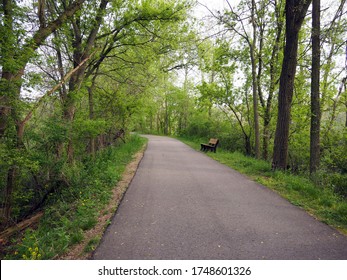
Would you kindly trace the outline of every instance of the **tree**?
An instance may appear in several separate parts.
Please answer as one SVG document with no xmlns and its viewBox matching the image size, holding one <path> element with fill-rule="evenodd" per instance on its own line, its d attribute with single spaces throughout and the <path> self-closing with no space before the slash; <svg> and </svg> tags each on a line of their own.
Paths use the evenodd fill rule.
<svg viewBox="0 0 347 280">
<path fill-rule="evenodd" d="M 12 198 L 22 197 L 21 191 L 29 189 L 32 196 L 39 197 L 40 203 L 54 187 L 70 185 L 63 168 L 77 166 L 71 162 L 82 164 L 81 159 L 87 157 L 86 151 L 94 152 L 100 147 L 93 140 L 110 137 L 116 126 L 126 128 L 139 103 L 137 99 L 153 77 L 148 78 L 149 68 L 154 66 L 155 51 L 147 51 L 164 37 L 160 29 L 164 26 L 173 26 L 186 19 L 186 10 L 190 7 L 187 1 L 114 1 L 103 0 L 77 1 L 63 1 L 39 0 L 29 4 L 25 1 L 3 1 L 1 6 L 0 27 L 0 69 L 2 77 L 0 83 L 0 189 L 5 193 L 5 198 L 1 198 L 5 211 L 6 220 L 19 218 L 18 209 L 11 215 Z M 41 98 L 27 102 L 20 93 L 31 75 L 40 76 L 41 88 L 53 88 Z M 28 5 L 32 4 L 36 7 L 33 12 Z M 23 131 L 26 124 L 30 129 Z M 28 64 L 31 71 L 25 71 Z M 102 95 L 108 95 L 107 101 Z"/>
<path fill-rule="evenodd" d="M 252 67 L 252 82 L 253 104 L 254 125 L 255 141 L 255 156 L 256 158 L 260 158 L 260 133 L 259 124 L 258 101 L 258 81 L 256 71 L 257 66 L 256 57 L 257 31 L 257 27 L 255 15 L 256 11 L 256 5 L 255 0 L 252 0 L 251 13 L 251 17 L 253 33 L 253 37 L 250 43 L 249 42 L 250 51 L 250 55 Z"/>
<path fill-rule="evenodd" d="M 198 87 L 201 96 L 200 100 L 207 104 L 211 104 L 217 106 L 224 114 L 228 120 L 232 130 L 235 130 L 235 126 L 238 126 L 242 135 L 244 150 L 247 155 L 252 155 L 252 148 L 251 137 L 254 130 L 252 127 L 252 123 L 251 96 L 249 96 L 249 92 L 253 87 L 252 66 L 248 64 L 249 55 L 248 50 L 241 51 L 236 49 L 230 50 L 229 42 L 224 41 L 220 41 L 215 48 L 209 51 L 214 53 L 212 57 L 206 56 L 210 59 L 205 60 L 206 69 L 212 70 L 214 74 L 214 79 L 210 83 L 204 82 Z M 241 86 L 236 86 L 234 83 L 234 77 L 236 71 L 241 64 L 242 70 L 246 77 L 245 83 Z M 233 61 L 233 57 L 238 57 L 238 61 Z"/>
<path fill-rule="evenodd" d="M 223 13 L 219 12 L 215 14 L 211 12 L 226 28 L 225 32 L 229 31 L 232 36 L 230 42 L 232 46 L 243 44 L 242 49 L 248 49 L 248 62 L 252 68 L 251 74 L 252 78 L 253 121 L 254 141 L 254 154 L 259 159 L 261 150 L 260 145 L 260 122 L 259 117 L 263 118 L 263 158 L 268 158 L 268 152 L 271 135 L 270 127 L 272 116 L 272 108 L 274 93 L 277 86 L 277 72 L 279 56 L 283 34 L 284 18 L 283 20 L 284 1 L 261 1 L 241 1 L 237 8 L 232 7 L 231 2 L 227 2 L 230 8 Z M 242 40 L 236 41 L 235 33 Z M 233 59 L 238 60 L 238 56 Z M 258 106 L 259 101 L 261 106 Z"/>
<path fill-rule="evenodd" d="M 18 26 L 15 26 L 14 22 L 22 20 L 17 17 L 16 9 L 19 9 L 15 1 L 9 0 L 4 0 L 2 6 L 4 15 L 0 33 L 1 37 L 1 61 L 2 71 L 0 88 L 1 90 L 0 100 L 1 104 L 0 113 L 0 137 L 4 135 L 12 120 L 18 127 L 20 115 L 18 111 L 19 96 L 22 82 L 22 78 L 27 64 L 34 55 L 35 52 L 53 32 L 59 28 L 80 9 L 85 0 L 77 0 L 73 2 L 68 6 L 50 22 L 46 23 L 45 18 L 44 10 L 40 9 L 38 14 L 39 22 L 39 26 L 32 36 L 25 38 L 24 44 L 19 44 L 21 34 L 24 30 L 18 30 Z"/>
<path fill-rule="evenodd" d="M 311 174 L 316 172 L 319 166 L 320 162 L 320 121 L 321 117 L 320 108 L 320 0 L 313 0 L 312 5 L 313 8 L 312 13 L 312 55 L 311 90 L 311 118 L 310 141 L 310 172 Z"/>
<path fill-rule="evenodd" d="M 269 28 L 268 34 L 264 34 L 263 40 L 268 40 L 268 44 L 264 48 L 265 50 L 259 52 L 259 57 L 258 86 L 267 85 L 267 99 L 263 94 L 261 90 L 258 90 L 259 94 L 260 103 L 263 109 L 263 159 L 267 160 L 269 156 L 269 143 L 272 132 L 270 127 L 273 116 L 272 112 L 273 110 L 273 101 L 279 75 L 278 73 L 280 68 L 279 57 L 283 40 L 284 14 L 284 0 L 276 1 L 273 2 L 274 8 L 274 12 L 270 19 L 270 22 L 275 22 L 275 26 Z M 267 73 L 269 77 L 269 83 L 265 80 L 262 84 L 261 80 L 264 80 L 261 74 L 266 77 Z M 268 68 L 266 72 L 265 71 L 261 72 L 260 68 L 263 63 L 265 69 Z M 268 49 L 271 54 L 270 58 L 265 49 Z"/>
<path fill-rule="evenodd" d="M 46 11 L 43 6 L 44 1 L 39 1 L 38 9 L 34 23 L 35 28 L 32 36 L 22 35 L 25 31 L 19 23 L 24 20 L 24 15 L 21 8 L 16 1 L 8 0 L 3 0 L 1 8 L 3 15 L 0 27 L 0 62 L 2 69 L 0 84 L 0 140 L 5 143 L 6 149 L 12 153 L 13 157 L 13 163 L 8 168 L 6 181 L 4 209 L 4 217 L 7 222 L 9 221 L 12 207 L 12 195 L 15 187 L 18 171 L 18 167 L 21 163 L 22 151 L 24 147 L 23 140 L 23 127 L 25 124 L 22 119 L 22 103 L 20 97 L 20 93 L 23 81 L 23 77 L 27 65 L 34 56 L 36 51 L 45 41 L 50 35 L 58 29 L 74 15 L 81 7 L 85 0 L 77 0 L 64 7 L 62 11 L 53 19 L 47 23 L 46 20 Z"/>
<path fill-rule="evenodd" d="M 253 113 L 254 135 L 254 143 L 255 157 L 260 159 L 260 132 L 259 123 L 258 100 L 258 91 L 257 68 L 257 57 L 256 53 L 257 39 L 257 26 L 256 9 L 257 11 L 256 2 L 252 0 L 250 10 L 251 12 L 250 19 L 252 26 L 252 34 L 249 34 L 245 25 L 243 13 L 237 14 L 233 9 L 229 2 L 227 0 L 230 10 L 230 14 L 232 19 L 223 16 L 219 17 L 220 21 L 237 34 L 245 41 L 249 49 L 249 54 L 252 70 L 252 84 L 253 106 Z M 235 21 L 241 24 L 241 29 L 237 28 L 237 24 Z"/>
<path fill-rule="evenodd" d="M 289 130 L 291 114 L 291 106 L 294 88 L 294 84 L 297 62 L 298 45 L 299 33 L 309 6 L 311 4 L 311 0 L 287 0 L 285 9 L 286 17 L 286 42 L 280 80 L 280 84 L 278 106 L 278 113 L 276 131 L 275 135 L 272 168 L 275 169 L 281 169 L 283 170 L 287 168 L 288 152 Z"/>
</svg>

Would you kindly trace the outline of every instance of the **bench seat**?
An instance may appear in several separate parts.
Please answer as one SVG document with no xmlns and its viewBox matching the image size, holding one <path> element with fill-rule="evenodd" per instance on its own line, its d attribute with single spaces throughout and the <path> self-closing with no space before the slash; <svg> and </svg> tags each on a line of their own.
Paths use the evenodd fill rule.
<svg viewBox="0 0 347 280">
<path fill-rule="evenodd" d="M 205 152 L 210 151 L 216 153 L 216 149 L 218 145 L 219 141 L 219 139 L 213 138 L 210 139 L 208 144 L 202 143 L 201 144 L 201 148 L 200 150 Z"/>
</svg>

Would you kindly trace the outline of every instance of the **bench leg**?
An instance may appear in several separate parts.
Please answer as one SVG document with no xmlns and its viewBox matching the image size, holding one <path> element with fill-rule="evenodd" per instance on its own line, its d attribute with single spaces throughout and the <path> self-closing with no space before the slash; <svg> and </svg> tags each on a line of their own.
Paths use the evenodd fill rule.
<svg viewBox="0 0 347 280">
<path fill-rule="evenodd" d="M 208 145 L 204 144 L 201 144 L 201 148 L 200 151 L 208 152 L 208 151 L 216 153 L 216 147 L 212 147 Z"/>
</svg>

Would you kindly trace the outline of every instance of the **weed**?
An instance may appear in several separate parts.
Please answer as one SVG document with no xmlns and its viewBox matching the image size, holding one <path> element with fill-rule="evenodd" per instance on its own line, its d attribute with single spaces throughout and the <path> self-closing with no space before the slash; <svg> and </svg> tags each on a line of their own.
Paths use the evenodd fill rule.
<svg viewBox="0 0 347 280">
<path fill-rule="evenodd" d="M 77 244 L 83 241 L 84 238 L 83 231 L 82 229 L 78 229 L 74 232 L 72 232 L 71 237 L 70 244 L 73 245 Z"/>
</svg>

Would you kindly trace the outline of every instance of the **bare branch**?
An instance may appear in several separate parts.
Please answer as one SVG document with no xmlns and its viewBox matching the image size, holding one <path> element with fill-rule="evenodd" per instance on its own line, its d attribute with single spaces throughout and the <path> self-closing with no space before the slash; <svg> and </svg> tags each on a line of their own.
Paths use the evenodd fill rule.
<svg viewBox="0 0 347 280">
<path fill-rule="evenodd" d="M 64 78 L 55 86 L 40 98 L 26 116 L 21 123 L 22 126 L 25 127 L 24 126 L 31 118 L 33 113 L 43 102 L 46 98 L 50 96 L 56 91 L 64 84 L 65 84 L 70 77 L 77 71 L 94 55 L 96 51 L 94 51 L 91 55 L 86 58 L 76 67 L 66 74 Z"/>
</svg>

